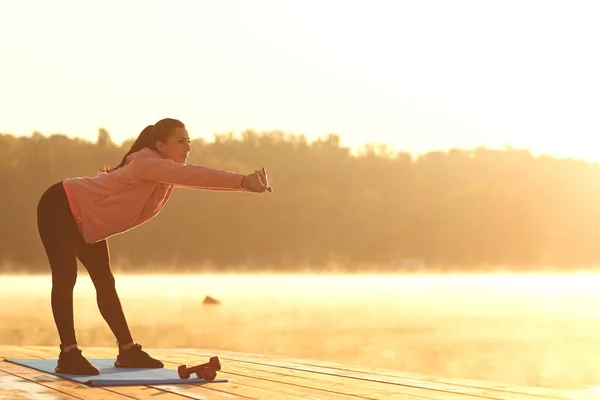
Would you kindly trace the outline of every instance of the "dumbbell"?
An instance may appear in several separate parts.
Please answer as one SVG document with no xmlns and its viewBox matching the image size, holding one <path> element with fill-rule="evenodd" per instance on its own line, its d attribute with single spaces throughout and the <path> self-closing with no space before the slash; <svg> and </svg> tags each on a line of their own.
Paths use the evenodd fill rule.
<svg viewBox="0 0 600 400">
<path fill-rule="evenodd" d="M 197 377 L 206 380 L 214 380 L 216 376 L 216 371 L 219 371 L 221 368 L 221 364 L 218 355 L 210 358 L 208 363 L 197 365 L 196 366 L 180 365 L 177 370 L 178 374 L 181 379 L 188 379 L 192 373 L 196 373 Z"/>
</svg>

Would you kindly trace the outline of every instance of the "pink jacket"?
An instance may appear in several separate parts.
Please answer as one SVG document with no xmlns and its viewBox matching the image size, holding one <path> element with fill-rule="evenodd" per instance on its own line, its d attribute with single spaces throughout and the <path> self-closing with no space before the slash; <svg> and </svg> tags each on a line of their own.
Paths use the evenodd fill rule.
<svg viewBox="0 0 600 400">
<path fill-rule="evenodd" d="M 79 177 L 67 179 L 63 182 L 72 213 L 85 242 L 91 244 L 102 240 L 116 234 L 122 233 L 144 223 L 157 215 L 167 202 L 174 187 L 186 187 L 199 189 L 243 191 L 241 184 L 244 174 L 235 173 L 191 164 L 183 164 L 162 158 L 158 152 L 145 148 L 129 156 L 124 166 L 109 173 L 101 173 L 94 177 Z"/>
</svg>

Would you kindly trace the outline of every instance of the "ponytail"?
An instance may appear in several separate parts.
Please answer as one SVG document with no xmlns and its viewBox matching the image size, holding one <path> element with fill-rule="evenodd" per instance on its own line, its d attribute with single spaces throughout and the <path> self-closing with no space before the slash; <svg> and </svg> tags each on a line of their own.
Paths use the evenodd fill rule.
<svg viewBox="0 0 600 400">
<path fill-rule="evenodd" d="M 174 128 L 186 126 L 180 121 L 170 118 L 166 118 L 159 121 L 154 125 L 149 125 L 144 128 L 133 143 L 127 153 L 123 157 L 120 163 L 115 167 L 110 167 L 106 166 L 100 169 L 101 172 L 111 172 L 124 166 L 129 155 L 145 148 L 156 150 L 156 141 L 159 140 L 164 141 L 172 132 Z"/>
</svg>

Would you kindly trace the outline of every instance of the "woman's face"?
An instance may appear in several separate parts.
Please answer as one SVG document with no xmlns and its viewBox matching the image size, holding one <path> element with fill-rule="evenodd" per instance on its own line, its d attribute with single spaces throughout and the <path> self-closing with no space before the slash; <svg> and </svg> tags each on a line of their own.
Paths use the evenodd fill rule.
<svg viewBox="0 0 600 400">
<path fill-rule="evenodd" d="M 189 153 L 191 151 L 189 135 L 185 128 L 176 128 L 172 134 L 164 141 L 157 141 L 156 146 L 158 151 L 162 156 L 163 158 L 167 158 L 180 163 L 185 163 Z"/>
</svg>

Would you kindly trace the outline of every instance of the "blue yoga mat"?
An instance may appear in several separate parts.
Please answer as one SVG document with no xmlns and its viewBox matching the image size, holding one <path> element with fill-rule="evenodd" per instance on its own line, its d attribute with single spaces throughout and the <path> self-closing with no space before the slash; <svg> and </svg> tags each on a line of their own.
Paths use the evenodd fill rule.
<svg viewBox="0 0 600 400">
<path fill-rule="evenodd" d="M 217 382 L 228 382 L 228 380 L 219 378 L 209 381 L 197 378 L 183 379 L 179 378 L 176 370 L 165 368 L 156 369 L 140 368 L 118 368 L 114 367 L 115 359 L 89 359 L 90 362 L 99 369 L 101 375 L 77 375 L 56 373 L 55 368 L 57 364 L 57 359 L 6 359 L 6 361 L 21 365 L 85 384 L 91 386 L 116 386 L 139 385 L 183 384 Z"/>
</svg>

